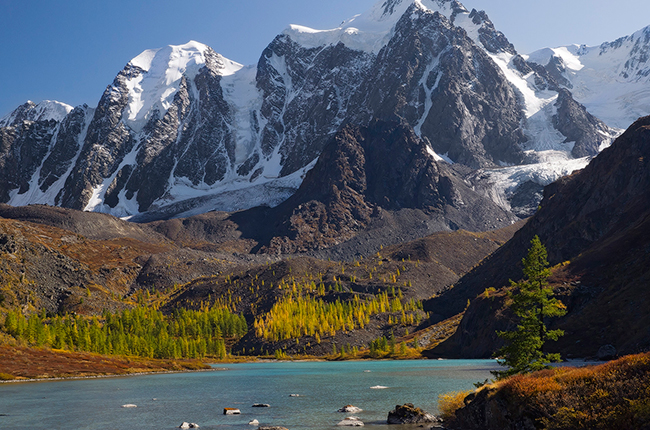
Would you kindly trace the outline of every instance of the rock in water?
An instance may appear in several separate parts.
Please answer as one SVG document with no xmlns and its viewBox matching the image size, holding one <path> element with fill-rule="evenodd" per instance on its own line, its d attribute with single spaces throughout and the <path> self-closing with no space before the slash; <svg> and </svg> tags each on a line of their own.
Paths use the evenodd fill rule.
<svg viewBox="0 0 650 430">
<path fill-rule="evenodd" d="M 433 423 L 440 422 L 440 419 L 433 415 L 424 411 L 410 403 L 407 403 L 403 405 L 396 405 L 395 409 L 389 412 L 387 420 L 387 424 L 406 424 L 429 423 Z"/>
<path fill-rule="evenodd" d="M 248 422 L 249 425 L 258 425 L 259 427 L 259 421 L 256 419 L 254 419 Z"/>
<path fill-rule="evenodd" d="M 269 404 L 261 403 L 256 403 L 251 406 L 253 407 L 270 407 L 270 405 Z"/>
<path fill-rule="evenodd" d="M 287 428 L 280 426 L 260 426 L 259 425 L 258 430 L 288 430 Z"/>
<path fill-rule="evenodd" d="M 337 426 L 364 426 L 364 424 L 358 417 L 350 416 L 351 417 L 347 417 L 338 423 Z"/>
<path fill-rule="evenodd" d="M 358 407 L 351 405 L 346 405 L 338 410 L 338 412 L 347 413 L 357 413 L 362 411 L 362 409 Z"/>
<path fill-rule="evenodd" d="M 226 415 L 230 415 L 241 414 L 241 411 L 237 408 L 229 408 L 227 407 L 223 409 L 223 414 Z"/>
<path fill-rule="evenodd" d="M 125 404 L 120 407 L 125 408 L 135 408 L 138 406 L 134 404 Z"/>
<path fill-rule="evenodd" d="M 195 423 L 184 422 L 177 428 L 186 429 L 194 428 L 198 428 L 200 427 L 199 425 Z"/>
</svg>

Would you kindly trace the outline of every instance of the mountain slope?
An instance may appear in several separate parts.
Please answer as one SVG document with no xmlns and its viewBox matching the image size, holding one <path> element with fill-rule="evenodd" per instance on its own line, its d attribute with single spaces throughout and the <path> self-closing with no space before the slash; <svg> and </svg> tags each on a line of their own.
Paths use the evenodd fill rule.
<svg viewBox="0 0 650 430">
<path fill-rule="evenodd" d="M 484 231 L 507 226 L 515 222 L 516 218 L 500 208 L 488 199 L 471 190 L 459 175 L 447 163 L 436 161 L 426 143 L 417 137 L 408 125 L 375 120 L 368 127 L 344 126 L 326 146 L 313 169 L 309 171 L 297 192 L 277 207 L 264 211 L 259 223 L 251 222 L 254 230 L 242 229 L 245 237 L 253 235 L 260 243 L 263 252 L 284 253 L 304 252 L 328 248 L 346 242 L 365 230 L 371 231 L 375 241 L 384 238 L 383 245 L 395 243 L 386 237 L 391 229 L 373 227 L 373 222 L 385 215 L 409 212 L 403 216 L 417 219 L 421 236 L 428 234 L 426 230 L 456 230 L 461 228 L 473 231 Z M 247 218 L 254 218 L 258 211 L 234 214 L 231 218 L 243 225 Z M 372 252 L 379 244 L 361 247 L 355 251 L 364 255 Z"/>
<path fill-rule="evenodd" d="M 539 212 L 506 244 L 439 298 L 431 300 L 425 308 L 436 314 L 436 321 L 463 310 L 467 300 L 476 297 L 489 287 L 500 288 L 508 284 L 508 279 L 519 279 L 521 275 L 520 260 L 525 254 L 531 238 L 537 234 L 547 248 L 550 265 L 564 264 L 557 268 L 552 279 L 569 311 L 566 316 L 552 322 L 552 326 L 565 329 L 566 334 L 553 348 L 559 348 L 563 353 L 581 356 L 595 355 L 601 345 L 612 344 L 623 354 L 650 348 L 647 311 L 650 300 L 646 282 L 648 275 L 648 221 L 650 214 L 650 200 L 647 192 L 650 181 L 648 162 L 650 154 L 650 116 L 637 121 L 609 148 L 605 150 L 583 170 L 546 187 Z M 504 297 L 495 301 L 484 295 L 476 300 L 468 309 L 457 333 L 447 342 L 430 353 L 473 357 L 488 356 L 499 346 L 493 330 L 507 328 L 509 321 L 506 313 L 499 311 Z"/>
</svg>

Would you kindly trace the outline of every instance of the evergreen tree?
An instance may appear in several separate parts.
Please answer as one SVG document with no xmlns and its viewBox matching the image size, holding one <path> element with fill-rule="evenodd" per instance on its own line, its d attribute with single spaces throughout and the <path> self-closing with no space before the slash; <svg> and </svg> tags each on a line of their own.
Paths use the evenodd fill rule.
<svg viewBox="0 0 650 430">
<path fill-rule="evenodd" d="M 549 363 L 561 361 L 560 354 L 543 353 L 543 346 L 547 340 L 556 340 L 565 333 L 561 330 L 548 330 L 544 322 L 545 317 L 563 316 L 566 312 L 566 308 L 561 302 L 553 297 L 553 289 L 547 285 L 550 272 L 546 249 L 537 235 L 531 241 L 531 246 L 526 257 L 522 260 L 524 279 L 516 283 L 511 281 L 511 289 L 508 293 L 511 302 L 509 306 L 518 318 L 518 326 L 512 331 L 497 332 L 498 336 L 506 340 L 506 345 L 494 354 L 502 358 L 498 361 L 500 365 L 507 366 L 508 370 L 491 372 L 499 379 L 517 374 L 530 372 L 547 368 Z"/>
</svg>

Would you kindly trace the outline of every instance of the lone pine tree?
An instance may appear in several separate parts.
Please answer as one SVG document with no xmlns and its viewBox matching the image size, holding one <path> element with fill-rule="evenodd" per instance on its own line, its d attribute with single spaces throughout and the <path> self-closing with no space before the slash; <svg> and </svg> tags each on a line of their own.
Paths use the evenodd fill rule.
<svg viewBox="0 0 650 430">
<path fill-rule="evenodd" d="M 549 264 L 547 260 L 547 251 L 537 235 L 531 241 L 531 246 L 526 257 L 522 259 L 524 279 L 519 282 L 510 281 L 512 288 L 508 293 L 510 301 L 509 307 L 518 319 L 518 325 L 513 331 L 497 331 L 498 336 L 505 339 L 506 345 L 495 353 L 501 366 L 507 366 L 508 370 L 492 372 L 498 379 L 517 374 L 530 372 L 547 368 L 549 363 L 561 361 L 560 354 L 543 353 L 543 347 L 547 340 L 556 340 L 565 333 L 561 330 L 548 330 L 544 322 L 544 318 L 561 316 L 566 313 L 566 308 L 562 302 L 553 297 L 553 289 L 547 285 L 550 274 Z"/>
</svg>

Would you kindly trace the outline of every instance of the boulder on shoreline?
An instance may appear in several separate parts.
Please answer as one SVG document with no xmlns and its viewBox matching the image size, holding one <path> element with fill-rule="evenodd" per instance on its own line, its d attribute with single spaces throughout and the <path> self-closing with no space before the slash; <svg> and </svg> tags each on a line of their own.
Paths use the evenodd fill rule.
<svg viewBox="0 0 650 430">
<path fill-rule="evenodd" d="M 601 361 L 609 361 L 614 359 L 617 358 L 617 352 L 616 348 L 612 345 L 611 344 L 607 344 L 600 347 L 597 353 L 597 359 Z"/>
<path fill-rule="evenodd" d="M 232 415 L 241 414 L 241 411 L 237 408 L 231 408 L 227 407 L 223 409 L 223 414 L 226 415 Z"/>
<path fill-rule="evenodd" d="M 347 405 L 343 407 L 339 409 L 338 408 L 338 412 L 345 413 L 357 413 L 362 411 L 362 409 L 353 405 Z"/>
<path fill-rule="evenodd" d="M 388 413 L 387 424 L 408 424 L 431 423 L 438 423 L 442 421 L 439 418 L 417 407 L 410 403 L 407 403 L 403 405 L 396 405 L 395 409 Z"/>
</svg>

